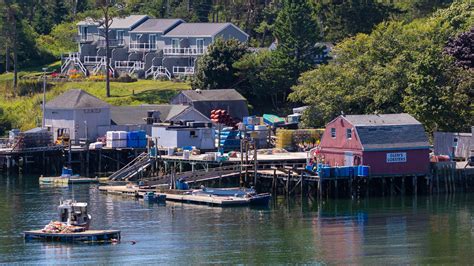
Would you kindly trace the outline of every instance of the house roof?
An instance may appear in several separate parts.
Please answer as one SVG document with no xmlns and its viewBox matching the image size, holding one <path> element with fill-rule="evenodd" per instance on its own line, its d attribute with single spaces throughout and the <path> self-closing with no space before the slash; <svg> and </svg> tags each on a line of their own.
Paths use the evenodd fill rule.
<svg viewBox="0 0 474 266">
<path fill-rule="evenodd" d="M 410 115 L 406 113 L 401 113 L 399 114 L 384 114 L 362 115 L 344 115 L 343 117 L 353 125 L 356 126 L 369 126 L 392 125 L 420 125 L 422 124 Z"/>
<path fill-rule="evenodd" d="M 216 89 L 214 90 L 189 90 L 181 91 L 181 94 L 185 95 L 188 99 L 194 102 L 197 101 L 247 101 L 244 97 L 234 89 Z"/>
<path fill-rule="evenodd" d="M 356 131 L 364 150 L 375 150 L 398 149 L 410 149 L 429 148 L 428 138 L 422 124 L 409 114 L 404 113 L 400 114 L 361 115 L 347 115 L 342 117 L 355 126 Z"/>
<path fill-rule="evenodd" d="M 139 24 L 148 19 L 148 16 L 144 15 L 132 15 L 122 18 L 114 18 L 110 27 L 112 29 L 131 29 L 135 27 Z"/>
<path fill-rule="evenodd" d="M 94 25 L 98 26 L 99 24 L 98 22 L 93 19 L 89 17 L 85 18 L 84 20 L 80 21 L 75 25 L 80 26 L 87 26 Z"/>
<path fill-rule="evenodd" d="M 46 103 L 45 107 L 55 109 L 67 109 L 88 108 L 100 108 L 109 107 L 109 104 L 86 92 L 80 89 L 72 89 L 58 96 L 52 100 Z"/>
<path fill-rule="evenodd" d="M 240 31 L 244 34 L 248 36 L 247 34 L 233 24 L 231 23 L 182 23 L 167 33 L 165 36 L 170 37 L 213 37 L 227 27 L 234 27 Z"/>
<path fill-rule="evenodd" d="M 163 33 L 169 30 L 176 25 L 180 23 L 185 22 L 181 19 L 148 19 L 133 30 L 132 31 L 132 32 L 137 33 L 146 33 L 150 32 Z"/>
<path fill-rule="evenodd" d="M 192 108 L 191 106 L 183 105 L 175 105 L 165 104 L 163 105 L 151 105 L 129 106 L 115 106 L 111 108 L 111 118 L 114 124 L 119 125 L 133 125 L 146 124 L 145 118 L 147 117 L 147 111 L 155 111 L 163 122 L 172 120 L 178 115 L 190 108 Z"/>
</svg>

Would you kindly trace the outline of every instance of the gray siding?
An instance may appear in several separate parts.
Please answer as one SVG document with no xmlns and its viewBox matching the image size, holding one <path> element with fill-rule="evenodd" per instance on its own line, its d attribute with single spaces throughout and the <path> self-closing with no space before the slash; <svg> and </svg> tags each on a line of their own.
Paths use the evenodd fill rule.
<svg viewBox="0 0 474 266">
<path fill-rule="evenodd" d="M 467 158 L 470 153 L 470 146 L 474 144 L 471 144 L 472 134 L 468 133 L 462 133 L 440 132 L 434 132 L 434 153 L 437 155 L 446 155 L 453 156 L 459 158 Z M 457 139 L 457 142 L 454 140 Z"/>
<path fill-rule="evenodd" d="M 238 40 L 241 42 L 247 42 L 248 38 L 247 35 L 246 35 L 234 27 L 233 26 L 229 26 L 225 28 L 215 36 L 216 38 L 221 37 L 226 40 L 231 39 L 233 38 Z"/>
<path fill-rule="evenodd" d="M 51 128 L 54 133 L 54 138 L 57 139 L 57 134 L 56 130 L 59 128 L 65 128 L 69 129 L 71 139 L 74 140 L 85 138 L 87 133 L 88 140 L 93 141 L 99 136 L 98 131 L 99 126 L 110 125 L 110 108 L 96 108 L 94 109 L 46 109 L 45 114 L 45 118 L 46 126 Z M 87 120 L 87 131 L 86 128 L 86 123 L 83 122 Z"/>
</svg>

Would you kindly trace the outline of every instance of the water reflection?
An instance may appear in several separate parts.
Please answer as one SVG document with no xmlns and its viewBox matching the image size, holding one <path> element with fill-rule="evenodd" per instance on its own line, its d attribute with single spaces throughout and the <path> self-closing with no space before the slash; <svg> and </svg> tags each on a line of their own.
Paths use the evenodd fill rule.
<svg viewBox="0 0 474 266">
<path fill-rule="evenodd" d="M 223 208 L 176 203 L 150 204 L 133 199 L 101 194 L 95 186 L 55 187 L 40 187 L 36 177 L 0 177 L 0 263 L 68 263 L 72 261 L 79 263 L 167 263 L 191 264 L 212 263 L 222 264 L 233 263 L 281 263 L 378 264 L 415 264 L 448 263 L 469 264 L 474 250 L 473 227 L 474 194 L 445 195 L 426 197 L 371 198 L 363 201 L 335 200 L 322 202 L 307 200 L 286 200 L 280 197 L 268 208 Z M 74 193 L 75 199 L 88 202 L 93 219 L 91 226 L 95 228 L 122 230 L 123 242 L 117 245 L 77 245 L 37 242 L 25 243 L 20 235 L 22 231 L 41 227 L 56 217 L 56 209 L 59 199 L 71 197 Z"/>
</svg>

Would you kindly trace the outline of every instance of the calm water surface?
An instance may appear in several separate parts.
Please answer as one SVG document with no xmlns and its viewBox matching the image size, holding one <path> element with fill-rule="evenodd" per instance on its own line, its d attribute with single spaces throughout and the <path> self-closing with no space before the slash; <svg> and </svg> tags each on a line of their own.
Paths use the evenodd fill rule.
<svg viewBox="0 0 474 266">
<path fill-rule="evenodd" d="M 100 193 L 95 186 L 74 186 L 74 192 L 71 188 L 49 187 L 40 187 L 35 176 L 12 177 L 0 176 L 0 263 L 62 264 L 67 263 L 90 264 L 136 264 L 140 263 L 187 264 L 218 263 L 327 263 L 331 264 L 350 263 L 366 264 L 445 263 L 471 264 L 474 251 L 474 194 L 458 194 L 451 196 L 404 198 L 374 198 L 362 201 L 335 200 L 322 203 L 278 200 L 270 208 L 222 208 L 182 204 L 150 205 L 143 202 Z M 90 203 L 90 212 L 93 217 L 92 229 L 122 229 L 122 243 L 113 245 L 67 244 L 36 242 L 24 242 L 21 234 L 25 230 L 41 228 L 57 216 L 56 209 L 59 199 L 72 197 L 73 192 L 76 199 Z"/>
</svg>

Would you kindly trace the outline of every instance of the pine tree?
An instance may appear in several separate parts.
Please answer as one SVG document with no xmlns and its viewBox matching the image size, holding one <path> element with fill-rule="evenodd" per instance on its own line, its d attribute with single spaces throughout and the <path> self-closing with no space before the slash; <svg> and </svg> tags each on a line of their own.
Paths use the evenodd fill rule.
<svg viewBox="0 0 474 266">
<path fill-rule="evenodd" d="M 317 61 L 316 59 L 323 53 L 323 48 L 316 45 L 320 38 L 320 32 L 317 24 L 312 17 L 312 8 L 308 1 L 294 0 L 284 0 L 282 9 L 275 22 L 274 29 L 274 34 L 277 44 L 277 48 L 273 55 L 273 59 L 271 64 L 265 71 L 265 76 L 272 76 L 271 80 L 273 84 L 269 84 L 271 91 L 274 108 L 278 108 L 285 105 L 287 96 L 291 91 L 291 87 L 295 85 L 300 74 L 314 67 Z"/>
</svg>

